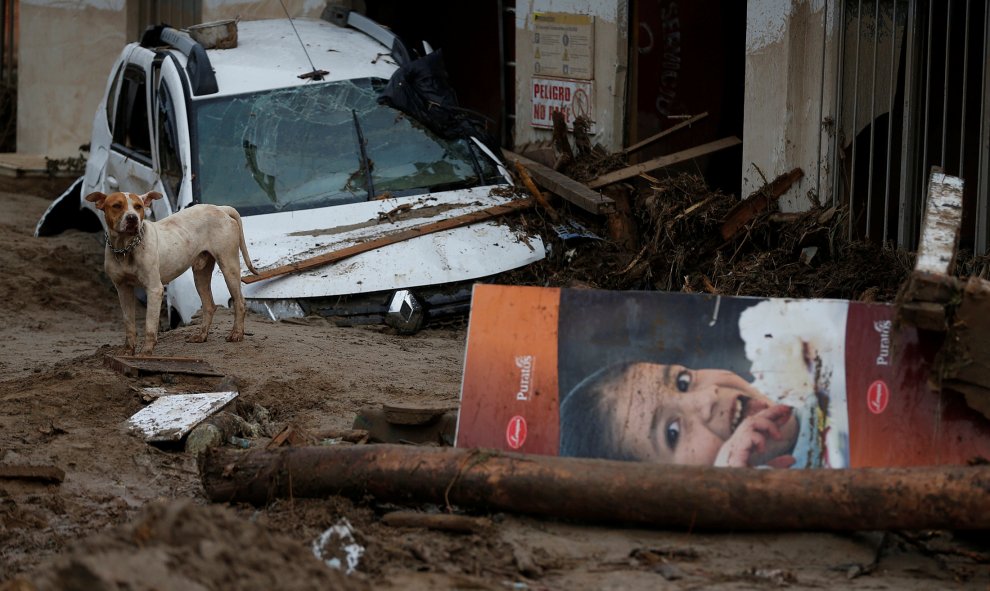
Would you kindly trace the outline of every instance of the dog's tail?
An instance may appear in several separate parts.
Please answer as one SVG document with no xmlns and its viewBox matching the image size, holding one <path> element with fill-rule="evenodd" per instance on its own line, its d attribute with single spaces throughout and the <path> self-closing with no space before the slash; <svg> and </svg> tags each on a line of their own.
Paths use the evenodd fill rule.
<svg viewBox="0 0 990 591">
<path fill-rule="evenodd" d="M 239 230 L 240 242 L 240 251 L 247 267 L 253 274 L 258 275 L 259 273 L 253 265 L 249 255 L 244 234 L 242 221 L 239 214 L 235 208 L 228 206 L 221 206 L 227 214 L 237 222 Z"/>
</svg>

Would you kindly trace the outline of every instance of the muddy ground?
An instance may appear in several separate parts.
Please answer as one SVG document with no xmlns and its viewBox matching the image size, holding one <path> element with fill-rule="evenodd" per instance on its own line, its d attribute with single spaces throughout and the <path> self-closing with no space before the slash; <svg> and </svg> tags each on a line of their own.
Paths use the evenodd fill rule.
<svg viewBox="0 0 990 591">
<path fill-rule="evenodd" d="M 943 532 L 905 534 L 741 533 L 707 534 L 570 523 L 517 515 L 489 515 L 494 525 L 478 534 L 456 534 L 386 526 L 380 516 L 397 507 L 370 499 L 280 500 L 265 508 L 211 505 L 203 493 L 194 458 L 178 448 L 157 448 L 125 432 L 120 425 L 144 405 L 132 387 L 175 385 L 159 376 L 132 379 L 104 366 L 104 355 L 118 350 L 123 338 L 116 295 L 103 273 L 101 235 L 71 231 L 43 240 L 31 237 L 36 222 L 64 181 L 0 181 L 0 464 L 54 465 L 66 472 L 62 484 L 0 479 L 0 583 L 0 589 L 569 589 L 760 589 L 764 588 L 933 589 L 987 589 L 990 579 L 980 536 L 959 537 Z M 221 309 L 211 340 L 202 345 L 184 342 L 193 326 L 163 333 L 156 354 L 203 358 L 234 380 L 244 401 L 265 407 L 276 426 L 292 423 L 314 433 L 350 427 L 359 408 L 397 402 L 457 402 L 466 334 L 462 323 L 401 337 L 379 327 L 338 327 L 321 320 L 278 324 L 250 314 L 244 343 L 227 343 L 222 337 L 233 317 Z M 333 570 L 315 557 L 313 545 L 320 535 L 346 518 L 364 551 L 354 573 Z"/>
</svg>

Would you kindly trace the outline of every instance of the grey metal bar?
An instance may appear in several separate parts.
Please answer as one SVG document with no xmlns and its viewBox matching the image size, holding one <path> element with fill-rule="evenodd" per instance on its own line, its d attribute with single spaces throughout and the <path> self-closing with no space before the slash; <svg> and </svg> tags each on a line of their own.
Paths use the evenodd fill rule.
<svg viewBox="0 0 990 591">
<path fill-rule="evenodd" d="M 960 141 L 959 159 L 958 176 L 964 179 L 966 123 L 967 93 L 968 79 L 968 59 L 969 53 L 968 48 L 970 32 L 971 4 L 971 0 L 966 0 L 965 20 L 964 29 L 963 56 L 961 106 Z"/>
<path fill-rule="evenodd" d="M 880 23 L 879 0 L 874 0 L 875 5 L 873 47 L 872 72 L 872 84 L 870 96 L 870 142 L 868 156 L 869 161 L 867 185 L 866 218 L 865 238 L 869 239 L 871 235 L 873 184 L 873 177 L 876 129 L 875 120 L 876 87 L 879 33 Z"/>
<path fill-rule="evenodd" d="M 946 5 L 946 9 L 945 42 L 943 98 L 942 109 L 943 113 L 942 118 L 942 136 L 940 166 L 946 170 L 947 133 L 948 129 L 948 99 L 950 76 L 949 65 L 950 67 L 950 54 L 951 20 L 952 0 L 947 0 Z"/>
<path fill-rule="evenodd" d="M 14 82 L 14 71 L 16 66 L 17 54 L 14 50 L 15 46 L 15 31 L 16 27 L 15 6 L 14 0 L 9 0 L 6 2 L 7 16 L 7 40 L 6 44 L 8 53 L 6 65 L 7 73 L 7 81 Z"/>
<path fill-rule="evenodd" d="M 934 2 L 930 1 L 929 5 L 926 42 L 927 48 L 925 70 L 926 68 L 925 83 L 925 100 L 923 124 L 922 170 L 927 171 L 929 161 L 928 152 L 929 121 L 930 109 L 931 79 L 931 64 L 932 32 L 933 8 Z M 923 210 L 923 204 L 924 196 L 920 201 L 918 211 Z"/>
<path fill-rule="evenodd" d="M 898 0 L 893 0 L 891 35 L 890 46 L 891 44 L 888 96 L 888 131 L 887 136 L 884 205 L 883 209 L 884 213 L 882 241 L 885 246 L 889 238 L 889 214 L 891 189 L 892 147 L 894 108 L 894 95 L 896 64 L 895 48 L 897 47 L 896 39 L 897 25 L 897 10 Z"/>
<path fill-rule="evenodd" d="M 851 157 L 852 161 L 851 168 L 849 194 L 849 216 L 848 239 L 852 240 L 854 236 L 855 214 L 855 210 L 854 205 L 855 201 L 856 161 L 856 151 L 858 128 L 858 88 L 859 66 L 861 33 L 862 21 L 862 0 L 859 0 L 857 10 L 857 28 L 856 53 L 853 80 L 854 85 L 853 96 L 852 143 Z"/>
<path fill-rule="evenodd" d="M 821 75 L 819 103 L 817 159 L 815 196 L 820 202 L 821 196 L 822 147 L 824 128 L 822 124 L 824 116 L 825 71 L 826 65 L 827 43 L 828 30 L 829 2 L 826 0 L 822 14 L 822 42 Z"/>
<path fill-rule="evenodd" d="M 898 201 L 898 233 L 897 242 L 899 247 L 908 249 L 912 247 L 914 211 L 911 205 L 915 191 L 913 186 L 917 168 L 916 164 L 918 108 L 918 75 L 915 68 L 919 52 L 917 40 L 918 14 L 918 2 L 909 0 L 907 6 L 905 33 L 906 38 L 905 61 L 904 108 L 902 130 L 900 182 Z"/>
<path fill-rule="evenodd" d="M 841 131 L 843 129 L 842 114 L 843 81 L 844 71 L 844 47 L 846 23 L 845 18 L 845 0 L 840 0 L 836 3 L 838 7 L 839 40 L 836 46 L 835 103 L 833 120 L 832 155 L 832 173 L 833 177 L 832 196 L 832 206 L 837 206 L 841 201 L 842 182 L 845 178 L 844 171 L 839 169 L 840 161 L 839 154 L 842 148 Z"/>
<path fill-rule="evenodd" d="M 983 90 L 981 109 L 981 133 L 979 146 L 980 154 L 980 166 L 977 178 L 976 230 L 974 250 L 976 254 L 985 254 L 988 246 L 987 226 L 988 206 L 988 186 L 990 186 L 990 123 L 986 120 L 990 111 L 990 6 L 984 5 L 984 29 L 982 86 Z"/>
</svg>

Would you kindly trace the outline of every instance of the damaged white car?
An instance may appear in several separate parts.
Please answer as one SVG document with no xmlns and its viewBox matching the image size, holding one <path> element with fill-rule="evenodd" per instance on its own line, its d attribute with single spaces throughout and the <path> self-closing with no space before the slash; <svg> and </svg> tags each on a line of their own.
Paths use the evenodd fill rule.
<svg viewBox="0 0 990 591">
<path fill-rule="evenodd" d="M 243 286 L 249 307 L 274 319 L 318 314 L 349 324 L 386 321 L 404 330 L 414 331 L 427 319 L 468 309 L 471 282 L 538 261 L 546 255 L 541 238 L 515 229 L 494 216 L 492 209 L 514 202 L 510 191 L 492 190 L 511 182 L 494 153 L 498 148 L 477 138 L 463 120 L 436 122 L 417 117 L 414 94 L 404 106 L 396 94 L 414 90 L 416 75 L 427 89 L 436 83 L 422 67 L 435 53 L 413 61 L 401 40 L 356 12 L 327 11 L 325 18 L 234 22 L 235 47 L 222 49 L 198 42 L 189 33 L 165 27 L 150 28 L 139 42 L 126 46 L 112 69 L 103 102 L 96 112 L 85 175 L 51 205 L 36 229 L 36 236 L 52 235 L 70 227 L 98 230 L 103 220 L 83 197 L 93 191 L 160 192 L 168 198 L 154 201 L 155 220 L 199 202 L 234 206 L 241 214 L 250 254 L 258 270 L 281 273 Z M 167 286 L 166 301 L 171 325 L 190 321 L 201 305 L 189 271 Z M 229 294 L 218 270 L 212 285 L 217 302 L 227 302 Z M 312 264 L 348 252 L 359 252 L 332 264 Z"/>
</svg>

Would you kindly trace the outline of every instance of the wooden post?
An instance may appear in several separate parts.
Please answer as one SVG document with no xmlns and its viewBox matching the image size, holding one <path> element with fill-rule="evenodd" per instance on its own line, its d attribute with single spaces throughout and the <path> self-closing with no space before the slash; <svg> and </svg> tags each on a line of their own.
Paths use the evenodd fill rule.
<svg viewBox="0 0 990 591">
<path fill-rule="evenodd" d="M 429 503 L 611 523 L 631 523 L 674 529 L 789 530 L 990 529 L 990 466 L 949 466 L 920 468 L 771 470 L 682 466 L 506 453 L 492 450 L 416 447 L 385 444 L 341 447 L 291 447 L 272 450 L 210 450 L 201 457 L 201 477 L 207 496 L 214 502 L 268 503 L 276 498 L 323 497 L 337 494 L 355 497 L 371 495 L 386 503 Z"/>
</svg>

